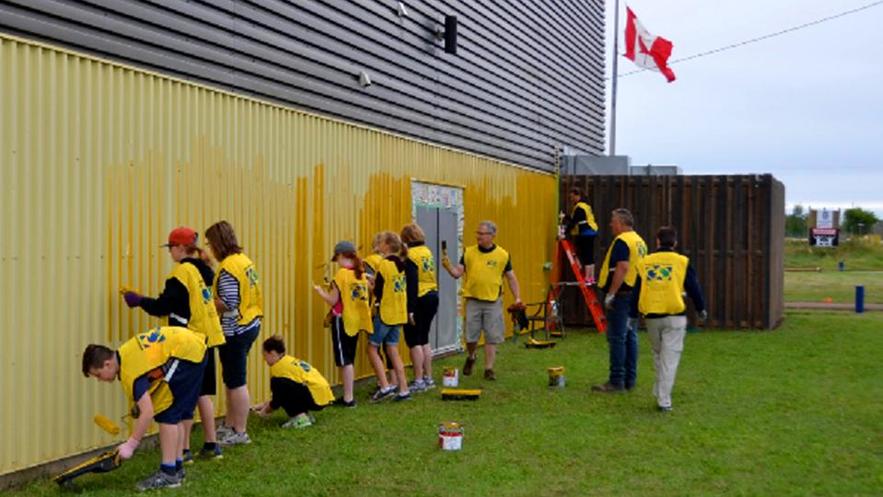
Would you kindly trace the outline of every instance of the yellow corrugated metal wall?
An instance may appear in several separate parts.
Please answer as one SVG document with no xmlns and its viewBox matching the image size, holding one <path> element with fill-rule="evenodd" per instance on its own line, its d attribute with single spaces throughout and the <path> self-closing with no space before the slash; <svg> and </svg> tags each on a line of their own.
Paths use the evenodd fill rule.
<svg viewBox="0 0 883 497">
<path fill-rule="evenodd" d="M 227 219 L 234 225 L 247 254 L 256 261 L 266 296 L 266 316 L 262 334 L 283 333 L 292 352 L 308 360 L 337 383 L 328 333 L 321 327 L 326 308 L 310 287 L 332 271 L 326 265 L 335 241 L 348 238 L 367 248 L 374 233 L 385 228 L 397 231 L 411 219 L 411 179 L 463 186 L 467 243 L 473 243 L 473 229 L 481 218 L 499 223 L 499 243 L 510 250 L 526 302 L 541 300 L 548 281 L 541 264 L 551 259 L 555 230 L 556 178 L 492 160 L 226 93 L 15 38 L 0 36 L 0 371 L 0 475 L 113 442 L 90 421 L 96 412 L 119 418 L 125 409 L 120 387 L 87 380 L 80 373 L 81 350 L 89 342 L 103 342 L 115 346 L 133 334 L 160 322 L 125 306 L 117 291 L 123 284 L 156 296 L 172 266 L 166 250 L 160 247 L 172 226 L 189 225 L 202 232 L 215 220 Z M 249 370 L 254 401 L 268 396 L 268 370 L 254 349 Z M 360 375 L 371 373 L 366 359 L 357 362 Z"/>
</svg>

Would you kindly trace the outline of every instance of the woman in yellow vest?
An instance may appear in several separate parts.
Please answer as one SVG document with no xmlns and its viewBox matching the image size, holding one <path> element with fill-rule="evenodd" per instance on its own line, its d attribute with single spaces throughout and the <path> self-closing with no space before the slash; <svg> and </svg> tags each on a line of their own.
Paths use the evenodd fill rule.
<svg viewBox="0 0 883 497">
<path fill-rule="evenodd" d="M 328 291 L 318 285 L 313 286 L 315 290 L 332 308 L 331 332 L 335 363 L 341 370 L 344 392 L 341 404 L 345 407 L 356 407 L 354 396 L 354 363 L 360 331 L 371 333 L 373 329 L 369 304 L 369 284 L 362 263 L 352 242 L 342 241 L 336 244 L 332 261 L 341 265 L 334 278 Z"/>
<path fill-rule="evenodd" d="M 630 316 L 636 319 L 639 312 L 644 317 L 651 346 L 656 377 L 653 389 L 659 411 L 669 412 L 673 409 L 671 396 L 682 350 L 687 325 L 686 306 L 683 297 L 685 293 L 693 300 L 699 320 L 704 321 L 707 316 L 702 290 L 695 272 L 688 258 L 675 252 L 677 244 L 677 231 L 671 227 L 662 227 L 656 232 L 657 251 L 643 258 L 639 265 L 638 274 L 634 289 Z"/>
<path fill-rule="evenodd" d="M 383 231 L 380 236 L 380 251 L 384 258 L 378 265 L 373 291 L 376 299 L 377 312 L 374 318 L 373 332 L 369 337 L 369 357 L 381 388 L 370 398 L 374 403 L 395 396 L 395 400 L 409 400 L 410 395 L 402 361 L 398 352 L 401 326 L 409 321 L 409 314 L 407 293 L 408 279 L 404 260 L 407 256 L 407 250 L 396 233 Z M 386 381 L 385 369 L 378 350 L 384 346 L 387 356 L 392 362 L 397 382 L 396 386 L 390 384 Z"/>
<path fill-rule="evenodd" d="M 432 349 L 429 343 L 429 335 L 431 326 L 439 307 L 438 289 L 435 260 L 432 253 L 425 243 L 425 234 L 418 224 L 409 224 L 402 229 L 401 237 L 407 248 L 408 263 L 417 274 L 417 289 L 412 289 L 409 285 L 409 299 L 416 293 L 416 301 L 413 307 L 414 323 L 405 325 L 404 329 L 405 341 L 410 350 L 415 380 L 409 386 L 410 391 L 419 392 L 434 388 L 435 384 L 432 378 Z"/>
<path fill-rule="evenodd" d="M 167 316 L 168 325 L 186 327 L 206 337 L 208 347 L 206 367 L 198 405 L 204 433 L 204 444 L 199 455 L 204 458 L 221 457 L 221 449 L 217 442 L 212 398 L 216 393 L 215 348 L 225 342 L 210 288 L 214 278 L 214 272 L 205 261 L 203 252 L 198 246 L 198 233 L 188 227 L 178 227 L 171 231 L 168 237 L 168 243 L 163 246 L 168 248 L 170 257 L 175 264 L 163 290 L 157 298 L 149 298 L 132 291 L 125 292 L 123 296 L 128 307 L 139 307 L 152 316 Z M 184 462 L 192 462 L 190 438 L 193 422 L 192 416 L 184 421 L 185 431 Z"/>
<path fill-rule="evenodd" d="M 587 284 L 591 285 L 595 284 L 594 269 L 594 242 L 599 230 L 590 205 L 584 200 L 582 191 L 578 188 L 572 188 L 569 193 L 569 199 L 572 206 L 572 210 L 565 227 L 565 233 L 570 233 L 573 237 L 579 261 L 583 265 L 585 273 L 584 277 Z"/>
<path fill-rule="evenodd" d="M 135 421 L 130 437 L 117 448 L 121 459 L 130 459 L 154 420 L 158 423 L 162 459 L 159 470 L 137 484 L 136 489 L 140 491 L 181 486 L 184 480 L 183 453 L 185 433 L 184 420 L 191 419 L 199 396 L 206 363 L 206 345 L 204 336 L 185 327 L 160 327 L 138 334 L 124 343 L 115 351 L 103 345 L 91 344 L 85 348 L 82 359 L 82 373 L 87 377 L 95 377 L 98 381 L 112 382 L 119 378 Z"/>
<path fill-rule="evenodd" d="M 259 333 L 263 314 L 263 299 L 259 278 L 253 262 L 243 254 L 232 226 L 227 221 L 220 221 L 206 229 L 206 237 L 209 249 L 219 265 L 213 286 L 216 306 L 221 318 L 221 323 L 226 343 L 219 348 L 219 352 L 228 405 L 224 425 L 219 428 L 219 442 L 226 445 L 246 444 L 251 442 L 246 430 L 250 401 L 246 375 L 248 354 Z"/>
<path fill-rule="evenodd" d="M 319 371 L 306 362 L 285 353 L 285 345 L 281 336 L 275 335 L 263 341 L 263 358 L 270 367 L 270 384 L 272 399 L 256 407 L 256 412 L 262 416 L 267 416 L 277 409 L 282 408 L 290 418 L 281 427 L 302 429 L 310 426 L 316 421 L 308 411 L 320 411 L 335 400 L 329 384 Z"/>
</svg>

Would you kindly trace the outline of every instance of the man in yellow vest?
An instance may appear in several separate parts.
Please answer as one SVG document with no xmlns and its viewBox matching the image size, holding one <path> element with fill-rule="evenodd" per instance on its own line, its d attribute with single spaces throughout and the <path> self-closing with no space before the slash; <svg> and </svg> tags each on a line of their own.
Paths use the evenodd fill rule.
<svg viewBox="0 0 883 497">
<path fill-rule="evenodd" d="M 703 322 L 707 316 L 702 290 L 694 270 L 688 258 L 675 252 L 677 233 L 673 227 L 661 227 L 657 233 L 657 251 L 643 259 L 639 265 L 638 276 L 634 288 L 630 315 L 635 319 L 638 313 L 644 316 L 651 345 L 656 376 L 653 391 L 659 411 L 666 412 L 672 411 L 671 395 L 683 346 L 687 323 L 685 303 L 683 297 L 685 293 L 693 300 L 699 319 Z"/>
<path fill-rule="evenodd" d="M 183 454 L 185 430 L 182 422 L 192 418 L 201 387 L 206 361 L 206 336 L 183 327 L 163 326 L 138 334 L 126 342 L 116 351 L 102 345 L 91 344 L 83 351 L 82 370 L 85 377 L 93 376 L 100 381 L 111 382 L 119 379 L 129 402 L 135 422 L 129 439 L 117 448 L 121 459 L 130 459 L 153 421 L 158 423 L 162 457 L 160 469 L 135 486 L 139 491 L 180 486 L 184 479 Z"/>
<path fill-rule="evenodd" d="M 290 418 L 280 427 L 302 429 L 311 426 L 315 420 L 308 411 L 318 411 L 335 401 L 329 384 L 322 374 L 307 362 L 286 354 L 285 344 L 281 336 L 275 335 L 263 341 L 263 356 L 270 369 L 270 384 L 272 399 L 254 408 L 260 416 L 266 416 L 281 407 Z"/>
<path fill-rule="evenodd" d="M 504 327 L 502 297 L 503 291 L 502 280 L 505 276 L 516 303 L 521 303 L 519 284 L 512 267 L 508 252 L 494 243 L 497 230 L 496 225 L 490 221 L 483 221 L 477 226 L 477 245 L 467 247 L 457 266 L 453 267 L 446 255 L 442 257 L 442 265 L 453 278 L 457 279 L 465 274 L 466 278 L 463 287 L 463 293 L 466 299 L 466 341 L 468 354 L 463 370 L 465 376 L 471 375 L 476 359 L 476 349 L 483 329 L 485 335 L 485 367 L 484 378 L 488 380 L 496 380 L 496 375 L 493 369 L 496 352 L 496 345 L 504 341 Z"/>
<path fill-rule="evenodd" d="M 630 211 L 624 208 L 619 208 L 612 211 L 610 225 L 614 238 L 609 247 L 599 274 L 598 286 L 605 293 L 604 304 L 607 310 L 607 336 L 609 347 L 609 379 L 605 384 L 592 386 L 593 391 L 607 393 L 630 390 L 635 386 L 637 374 L 637 358 L 638 350 L 636 330 L 629 323 L 629 311 L 632 295 L 632 288 L 635 283 L 639 262 L 647 253 L 646 243 L 634 230 L 634 219 Z"/>
</svg>

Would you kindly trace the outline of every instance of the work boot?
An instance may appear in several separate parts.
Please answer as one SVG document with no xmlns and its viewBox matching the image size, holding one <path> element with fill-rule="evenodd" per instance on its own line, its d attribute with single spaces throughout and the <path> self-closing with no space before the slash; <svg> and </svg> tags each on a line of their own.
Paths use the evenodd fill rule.
<svg viewBox="0 0 883 497">
<path fill-rule="evenodd" d="M 471 376 L 473 369 L 476 359 L 474 356 L 467 356 L 463 369 L 464 376 Z"/>
<path fill-rule="evenodd" d="M 495 381 L 496 379 L 496 375 L 493 369 L 485 369 L 484 374 L 484 379 L 486 380 Z"/>
<path fill-rule="evenodd" d="M 624 392 L 624 386 L 617 386 L 608 382 L 601 385 L 595 385 L 590 389 L 594 392 L 605 393 L 615 393 Z"/>
</svg>

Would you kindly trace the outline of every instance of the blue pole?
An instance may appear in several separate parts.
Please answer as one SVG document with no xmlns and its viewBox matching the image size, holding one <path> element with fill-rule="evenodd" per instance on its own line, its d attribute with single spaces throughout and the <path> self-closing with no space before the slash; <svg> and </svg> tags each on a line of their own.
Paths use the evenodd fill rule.
<svg viewBox="0 0 883 497">
<path fill-rule="evenodd" d="M 855 313 L 864 313 L 864 286 L 859 285 L 854 288 L 856 289 L 855 296 Z"/>
</svg>

